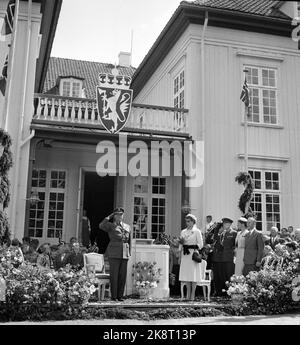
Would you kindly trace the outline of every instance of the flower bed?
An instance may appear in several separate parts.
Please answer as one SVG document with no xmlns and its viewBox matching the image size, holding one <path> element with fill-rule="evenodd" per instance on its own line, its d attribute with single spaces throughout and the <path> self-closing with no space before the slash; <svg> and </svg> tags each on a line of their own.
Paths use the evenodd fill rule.
<svg viewBox="0 0 300 345">
<path fill-rule="evenodd" d="M 295 273 L 289 264 L 287 267 L 282 267 L 276 270 L 272 269 L 264 269 L 257 272 L 251 272 L 245 277 L 241 276 L 239 277 L 233 276 L 227 284 L 228 288 L 227 292 L 228 296 L 239 292 L 243 296 L 243 300 L 238 303 L 232 310 L 236 315 L 265 314 L 264 315 L 285 313 L 292 308 L 297 305 L 292 298 L 293 285 L 292 283 Z"/>
<path fill-rule="evenodd" d="M 4 278 L 6 286 L 6 303 L 2 303 L 1 307 L 0 314 L 5 310 L 9 318 L 16 319 L 22 318 L 23 314 L 28 320 L 34 315 L 37 319 L 39 314 L 46 310 L 49 315 L 54 315 L 59 309 L 61 314 L 66 314 L 76 306 L 81 306 L 87 303 L 91 296 L 96 290 L 92 280 L 85 274 L 83 270 L 73 270 L 69 265 L 56 271 L 37 267 L 27 263 L 21 264 L 17 256 L 12 255 L 9 251 L 2 248 L 0 251 L 0 276 Z"/>
</svg>

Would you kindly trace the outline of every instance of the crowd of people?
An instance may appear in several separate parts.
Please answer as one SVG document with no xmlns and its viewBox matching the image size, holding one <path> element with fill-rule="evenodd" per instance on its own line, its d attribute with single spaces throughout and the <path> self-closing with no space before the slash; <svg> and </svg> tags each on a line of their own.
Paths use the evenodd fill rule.
<svg viewBox="0 0 300 345">
<path fill-rule="evenodd" d="M 254 217 L 247 218 L 242 217 L 237 220 L 237 229 L 232 226 L 233 220 L 229 218 L 224 218 L 219 222 L 213 222 L 210 215 L 206 217 L 206 226 L 201 230 L 196 227 L 197 219 L 193 214 L 186 215 L 186 229 L 182 230 L 179 240 L 179 280 L 182 286 L 186 284 L 187 288 L 186 298 L 192 300 L 195 298 L 195 290 L 201 274 L 200 269 L 201 265 L 193 260 L 193 252 L 198 251 L 202 256 L 203 260 L 207 260 L 207 269 L 212 269 L 212 287 L 214 296 L 226 296 L 226 282 L 234 275 L 242 275 L 246 276 L 250 271 L 257 271 L 265 267 L 274 268 L 281 266 L 292 257 L 292 253 L 296 251 L 300 244 L 300 229 L 295 229 L 291 226 L 280 230 L 275 226 L 271 227 L 270 231 L 266 234 L 256 229 L 256 221 Z"/>
<path fill-rule="evenodd" d="M 11 240 L 7 239 L 4 243 L 5 250 L 9 252 L 15 257 L 18 257 L 18 259 L 21 264 L 26 262 L 44 269 L 53 269 L 57 270 L 68 265 L 75 269 L 81 269 L 84 265 L 83 254 L 89 252 L 98 252 L 98 249 L 95 245 L 91 246 L 85 246 L 81 245 L 76 237 L 71 237 L 69 243 L 60 240 L 58 245 L 52 245 L 49 243 L 44 243 L 40 244 L 37 238 L 30 239 L 30 237 L 24 237 L 21 242 L 15 238 Z"/>
</svg>

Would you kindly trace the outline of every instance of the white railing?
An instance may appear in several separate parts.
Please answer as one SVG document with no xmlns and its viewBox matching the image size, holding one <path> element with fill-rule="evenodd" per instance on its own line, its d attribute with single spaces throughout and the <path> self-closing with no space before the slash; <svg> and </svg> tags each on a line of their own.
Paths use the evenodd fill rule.
<svg viewBox="0 0 300 345">
<path fill-rule="evenodd" d="M 82 124 L 102 127 L 98 114 L 97 103 L 95 100 L 78 98 L 64 97 L 53 95 L 35 94 L 35 110 L 33 119 L 46 121 L 71 123 L 80 125 Z M 188 110 L 167 107 L 139 104 L 133 103 L 129 117 L 124 129 L 136 129 L 136 132 L 150 131 L 167 132 L 184 134 L 188 134 L 188 123 L 187 125 Z"/>
</svg>

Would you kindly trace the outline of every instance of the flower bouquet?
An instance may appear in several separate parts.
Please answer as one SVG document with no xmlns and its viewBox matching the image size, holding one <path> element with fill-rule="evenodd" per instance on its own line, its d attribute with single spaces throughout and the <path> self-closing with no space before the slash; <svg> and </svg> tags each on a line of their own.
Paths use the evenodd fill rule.
<svg viewBox="0 0 300 345">
<path fill-rule="evenodd" d="M 230 279 L 229 283 L 227 280 L 226 285 L 228 287 L 227 291 L 226 291 L 229 296 L 231 296 L 232 302 L 235 304 L 239 304 L 245 297 L 248 293 L 248 288 L 246 282 L 245 276 L 241 276 L 233 275 Z"/>
<path fill-rule="evenodd" d="M 139 262 L 133 265 L 134 286 L 141 297 L 148 298 L 150 293 L 152 289 L 156 288 L 159 282 L 161 274 L 161 269 L 156 267 L 156 262 Z"/>
</svg>

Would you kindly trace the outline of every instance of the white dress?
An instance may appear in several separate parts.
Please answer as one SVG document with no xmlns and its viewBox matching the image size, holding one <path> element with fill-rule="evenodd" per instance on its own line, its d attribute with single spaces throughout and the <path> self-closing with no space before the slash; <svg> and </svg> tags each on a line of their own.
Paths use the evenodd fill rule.
<svg viewBox="0 0 300 345">
<path fill-rule="evenodd" d="M 195 249 L 189 249 L 189 254 L 184 255 L 182 251 L 181 259 L 179 275 L 179 280 L 186 282 L 197 282 L 201 280 L 201 265 L 198 263 L 192 260 L 192 255 Z M 181 237 L 184 238 L 184 245 L 198 245 L 200 250 L 203 246 L 203 241 L 201 231 L 195 226 L 190 230 L 185 229 L 181 231 Z M 182 248 L 182 245 L 179 246 Z"/>
<path fill-rule="evenodd" d="M 244 266 L 244 260 L 243 262 L 244 257 L 245 245 L 245 237 L 249 231 L 248 230 L 244 230 L 239 232 L 238 233 L 236 239 L 237 249 L 236 253 L 235 268 L 235 275 L 242 275 L 243 270 Z"/>
</svg>

